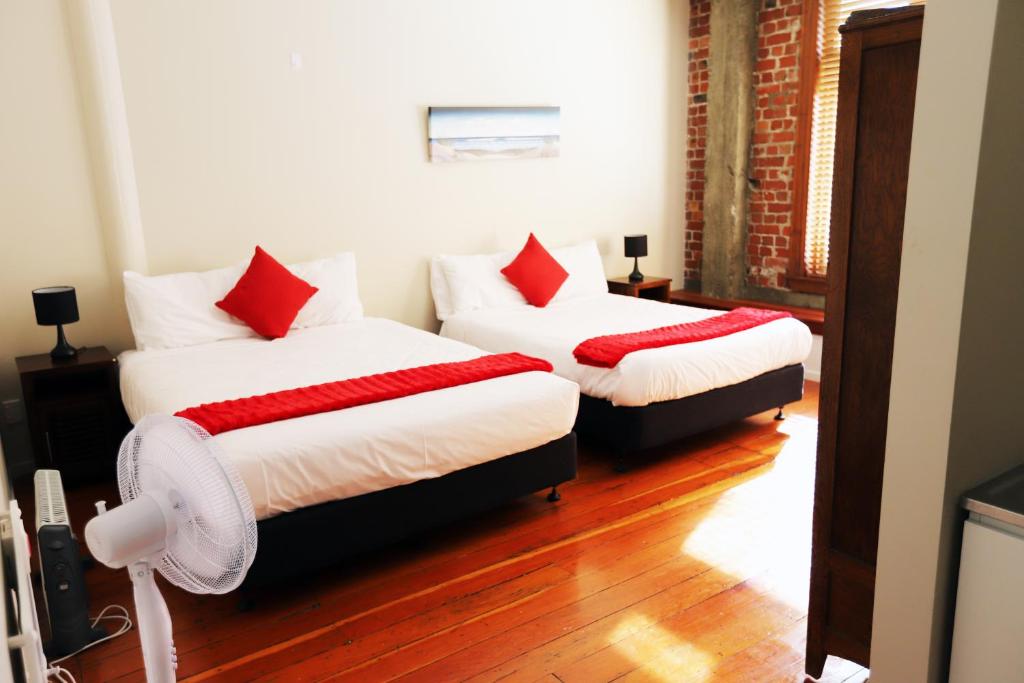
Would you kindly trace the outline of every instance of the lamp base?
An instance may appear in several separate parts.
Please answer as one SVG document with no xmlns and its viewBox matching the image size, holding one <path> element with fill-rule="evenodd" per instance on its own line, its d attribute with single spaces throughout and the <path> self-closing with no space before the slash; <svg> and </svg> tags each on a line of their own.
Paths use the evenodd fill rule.
<svg viewBox="0 0 1024 683">
<path fill-rule="evenodd" d="M 644 275 L 640 271 L 638 267 L 638 258 L 634 257 L 634 268 L 632 272 L 628 278 L 630 282 L 644 282 Z"/>
<path fill-rule="evenodd" d="M 63 325 L 57 324 L 57 343 L 50 353 L 51 358 L 55 360 L 68 360 L 77 356 L 77 349 L 70 345 L 65 336 L 63 329 Z"/>
</svg>

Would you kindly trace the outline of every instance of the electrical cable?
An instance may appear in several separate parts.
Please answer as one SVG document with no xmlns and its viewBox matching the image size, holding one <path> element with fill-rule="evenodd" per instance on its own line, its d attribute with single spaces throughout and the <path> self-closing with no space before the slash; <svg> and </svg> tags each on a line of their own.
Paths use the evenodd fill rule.
<svg viewBox="0 0 1024 683">
<path fill-rule="evenodd" d="M 48 677 L 53 677 L 60 683 L 76 683 L 72 674 L 68 670 L 56 665 L 99 644 L 117 638 L 132 629 L 133 623 L 127 609 L 120 605 L 111 604 L 104 607 L 93 620 L 91 625 L 94 629 L 102 620 L 121 620 L 121 625 L 115 632 L 91 642 L 78 650 L 48 662 L 49 668 L 46 673 Z M 111 610 L 120 610 L 120 613 L 106 614 Z"/>
</svg>

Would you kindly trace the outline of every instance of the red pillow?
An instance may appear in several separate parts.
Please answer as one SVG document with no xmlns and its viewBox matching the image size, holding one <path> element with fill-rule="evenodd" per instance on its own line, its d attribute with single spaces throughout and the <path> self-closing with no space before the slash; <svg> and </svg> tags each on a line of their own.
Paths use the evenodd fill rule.
<svg viewBox="0 0 1024 683">
<path fill-rule="evenodd" d="M 539 307 L 546 306 L 568 277 L 568 273 L 531 233 L 524 247 L 512 262 L 501 271 L 512 284 L 516 286 L 530 304 Z"/>
<path fill-rule="evenodd" d="M 319 290 L 293 274 L 261 248 L 257 246 L 253 257 L 246 271 L 233 288 L 216 306 L 249 325 L 256 333 L 268 338 L 279 338 L 285 336 L 301 308 Z"/>
</svg>

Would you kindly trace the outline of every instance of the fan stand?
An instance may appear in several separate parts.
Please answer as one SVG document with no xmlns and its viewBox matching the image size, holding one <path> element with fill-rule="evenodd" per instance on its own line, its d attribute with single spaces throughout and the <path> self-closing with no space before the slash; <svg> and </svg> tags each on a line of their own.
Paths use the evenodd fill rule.
<svg viewBox="0 0 1024 683">
<path fill-rule="evenodd" d="M 127 567 L 133 588 L 138 628 L 148 683 L 175 683 L 177 661 L 169 610 L 155 583 L 154 570 L 158 568 L 169 582 L 193 593 L 226 592 L 239 586 L 256 553 L 257 527 L 254 510 L 243 481 L 203 428 L 185 419 L 163 415 L 148 415 L 125 437 L 118 455 L 118 475 L 123 504 L 107 511 L 103 503 L 96 504 L 99 514 L 86 524 L 85 537 L 93 557 L 106 566 L 117 569 Z M 210 519 L 223 519 L 225 536 L 214 549 L 222 552 L 205 554 L 192 551 L 179 558 L 176 547 L 179 525 L 196 519 L 188 497 L 193 492 L 196 496 L 216 494 L 222 505 L 211 507 Z M 138 475 L 147 466 L 158 467 L 163 475 L 152 480 Z"/>
<path fill-rule="evenodd" d="M 138 628 L 144 657 L 147 683 L 174 683 L 176 676 L 177 659 L 173 643 L 172 626 L 168 608 L 155 583 L 153 568 L 148 562 L 141 561 L 131 564 L 128 568 L 133 586 Z"/>
</svg>

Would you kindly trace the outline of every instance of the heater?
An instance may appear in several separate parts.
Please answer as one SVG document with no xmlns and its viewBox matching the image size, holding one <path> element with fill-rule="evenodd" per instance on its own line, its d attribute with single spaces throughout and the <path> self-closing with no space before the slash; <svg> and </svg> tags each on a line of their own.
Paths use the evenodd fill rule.
<svg viewBox="0 0 1024 683">
<path fill-rule="evenodd" d="M 93 627 L 89 617 L 87 596 L 78 544 L 73 535 L 68 516 L 60 472 L 52 469 L 40 469 L 35 473 L 36 527 L 38 553 L 44 599 L 52 638 L 45 648 L 49 659 L 57 658 L 78 651 L 106 634 L 105 629 Z"/>
</svg>

